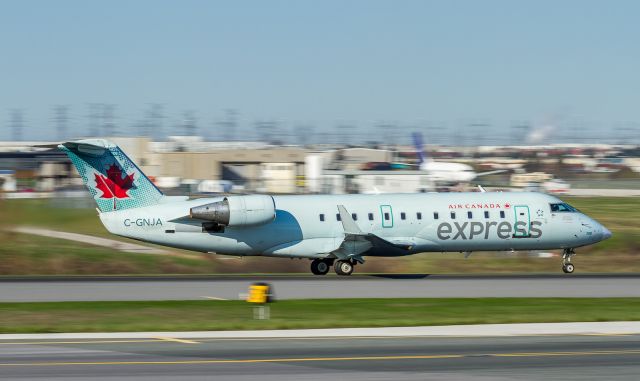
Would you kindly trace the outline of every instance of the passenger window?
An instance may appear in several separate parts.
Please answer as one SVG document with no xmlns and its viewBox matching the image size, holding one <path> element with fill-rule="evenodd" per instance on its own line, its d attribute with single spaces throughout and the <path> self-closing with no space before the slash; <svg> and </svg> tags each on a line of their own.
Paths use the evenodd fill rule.
<svg viewBox="0 0 640 381">
<path fill-rule="evenodd" d="M 434 212 L 433 214 L 434 220 L 436 220 L 440 217 L 439 216 L 438 212 Z"/>
<path fill-rule="evenodd" d="M 472 219 L 473 217 L 473 213 L 470 211 L 467 212 L 468 218 L 468 219 Z"/>
<path fill-rule="evenodd" d="M 422 214 L 421 212 L 417 212 L 416 215 L 417 219 L 420 220 L 422 219 Z"/>
<path fill-rule="evenodd" d="M 341 219 L 340 214 L 336 214 L 336 219 L 337 221 L 341 221 Z"/>
<path fill-rule="evenodd" d="M 357 215 L 356 213 L 352 213 L 352 219 L 355 221 L 357 221 Z"/>
<path fill-rule="evenodd" d="M 487 220 L 489 217 L 489 211 L 484 211 L 484 216 Z"/>
<path fill-rule="evenodd" d="M 405 212 L 401 212 L 400 216 L 402 220 L 405 220 L 406 219 L 406 215 Z"/>
<path fill-rule="evenodd" d="M 503 219 L 505 218 L 505 213 L 504 211 L 500 211 L 500 218 L 504 218 Z"/>
<path fill-rule="evenodd" d="M 456 217 L 456 216 L 455 212 L 452 212 L 450 213 L 451 219 L 455 219 Z"/>
<path fill-rule="evenodd" d="M 384 213 L 384 218 L 386 221 L 390 220 L 390 214 L 387 212 Z"/>
<path fill-rule="evenodd" d="M 368 213 L 368 219 L 371 221 L 375 220 L 374 219 L 374 214 L 372 213 Z"/>
<path fill-rule="evenodd" d="M 324 214 L 320 214 L 319 217 L 320 221 L 323 222 L 325 221 L 325 216 Z"/>
</svg>

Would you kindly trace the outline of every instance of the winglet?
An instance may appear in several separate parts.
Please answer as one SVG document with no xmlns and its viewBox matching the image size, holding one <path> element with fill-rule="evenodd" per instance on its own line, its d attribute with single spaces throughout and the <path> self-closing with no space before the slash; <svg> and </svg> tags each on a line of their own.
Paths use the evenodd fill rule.
<svg viewBox="0 0 640 381">
<path fill-rule="evenodd" d="M 340 217 L 343 227 L 345 234 L 361 235 L 365 235 L 356 223 L 343 205 L 339 205 L 337 206 L 339 213 Z"/>
</svg>

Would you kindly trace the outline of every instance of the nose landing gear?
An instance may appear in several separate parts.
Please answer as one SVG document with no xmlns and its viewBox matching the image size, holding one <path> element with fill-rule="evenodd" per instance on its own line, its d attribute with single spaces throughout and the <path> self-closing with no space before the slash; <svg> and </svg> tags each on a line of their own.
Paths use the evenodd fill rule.
<svg viewBox="0 0 640 381">
<path fill-rule="evenodd" d="M 573 273 L 575 268 L 573 264 L 571 262 L 571 257 L 575 254 L 575 250 L 572 248 L 567 248 L 569 249 L 564 249 L 563 253 L 562 262 L 562 268 L 563 272 L 568 274 Z"/>
</svg>

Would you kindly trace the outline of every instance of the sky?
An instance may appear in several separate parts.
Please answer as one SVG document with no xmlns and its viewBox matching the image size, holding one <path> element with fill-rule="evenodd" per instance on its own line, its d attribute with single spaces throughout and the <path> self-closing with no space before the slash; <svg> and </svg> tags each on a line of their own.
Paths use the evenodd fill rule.
<svg viewBox="0 0 640 381">
<path fill-rule="evenodd" d="M 260 120 L 274 120 L 288 126 L 312 125 L 316 134 L 349 126 L 365 133 L 379 133 L 371 126 L 389 124 L 420 128 L 428 125 L 455 128 L 465 135 L 467 125 L 484 125 L 496 134 L 507 133 L 514 124 L 571 126 L 566 133 L 578 133 L 580 128 L 603 130 L 640 123 L 638 96 L 640 89 L 640 1 L 408 1 L 293 0 L 289 1 L 66 1 L 0 0 L 0 139 L 10 139 L 11 109 L 23 110 L 26 139 L 53 139 L 56 135 L 52 112 L 54 105 L 68 105 L 72 133 L 82 135 L 87 129 L 88 103 L 113 103 L 116 128 L 123 134 L 143 118 L 151 103 L 163 104 L 166 133 L 180 123 L 184 110 L 194 110 L 199 128 L 216 130 L 226 108 L 237 110 L 241 130 Z"/>
</svg>

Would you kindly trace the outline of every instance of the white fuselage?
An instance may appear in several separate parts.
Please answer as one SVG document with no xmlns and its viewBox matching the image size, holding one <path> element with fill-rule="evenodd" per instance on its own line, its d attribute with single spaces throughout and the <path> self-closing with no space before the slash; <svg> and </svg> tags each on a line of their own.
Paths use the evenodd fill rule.
<svg viewBox="0 0 640 381">
<path fill-rule="evenodd" d="M 553 212 L 550 205 L 563 202 L 555 197 L 538 193 L 475 192 L 471 193 L 442 193 L 355 195 L 306 195 L 272 196 L 277 214 L 272 221 L 257 226 L 226 227 L 220 232 L 203 231 L 203 221 L 189 218 L 189 210 L 194 207 L 222 200 L 223 198 L 192 199 L 167 197 L 158 205 L 119 211 L 100 213 L 100 219 L 111 233 L 158 244 L 191 250 L 241 256 L 259 255 L 285 257 L 326 258 L 345 250 L 346 240 L 345 225 L 338 218 L 338 205 L 344 206 L 362 232 L 381 238 L 386 242 L 409 247 L 405 250 L 374 245 L 363 252 L 362 256 L 395 256 L 426 252 L 470 251 L 487 250 L 541 250 L 573 248 L 595 243 L 610 236 L 609 231 L 597 222 L 580 212 Z"/>
<path fill-rule="evenodd" d="M 453 183 L 465 183 L 474 179 L 477 175 L 471 166 L 462 163 L 444 162 L 440 162 L 429 160 L 430 161 L 425 161 L 420 164 L 420 170 L 428 173 L 434 181 Z"/>
</svg>

